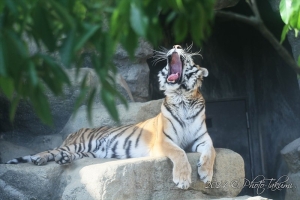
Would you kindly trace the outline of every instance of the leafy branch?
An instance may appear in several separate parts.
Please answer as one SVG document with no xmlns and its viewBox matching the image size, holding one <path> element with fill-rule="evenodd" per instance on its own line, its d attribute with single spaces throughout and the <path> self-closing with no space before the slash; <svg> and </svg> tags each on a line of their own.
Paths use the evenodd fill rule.
<svg viewBox="0 0 300 200">
<path fill-rule="evenodd" d="M 116 99 L 118 98 L 126 102 L 116 89 L 116 82 L 117 70 L 112 61 L 118 43 L 133 57 L 139 38 L 143 38 L 155 46 L 162 42 L 164 35 L 163 26 L 168 25 L 174 33 L 175 42 L 181 42 L 189 36 L 198 46 L 208 34 L 214 17 L 214 0 L 181 0 L 171 1 L 149 0 L 50 0 L 0 0 L 0 96 L 6 96 L 11 103 L 10 118 L 13 119 L 19 101 L 23 99 L 30 101 L 37 114 L 44 123 L 51 124 L 52 120 L 49 103 L 45 92 L 48 88 L 55 96 L 63 95 L 63 88 L 72 86 L 65 69 L 75 66 L 78 73 L 83 59 L 83 53 L 87 48 L 92 54 L 90 59 L 100 81 L 101 87 L 100 95 L 103 103 L 114 120 L 118 120 L 118 113 L 116 109 Z M 75 104 L 76 110 L 83 102 L 87 102 L 87 109 L 90 117 L 92 109 L 93 100 L 97 94 L 96 88 L 90 88 L 85 84 L 87 77 L 82 80 L 80 93 Z M 30 52 L 28 39 L 38 46 L 38 52 Z M 166 20 L 161 23 L 159 15 L 165 16 Z"/>
<path fill-rule="evenodd" d="M 248 3 L 253 13 L 253 15 L 249 17 L 239 14 L 231 12 L 221 11 L 216 11 L 216 15 L 220 17 L 224 17 L 225 18 L 239 21 L 250 25 L 257 29 L 270 43 L 277 52 L 290 67 L 298 74 L 300 74 L 300 68 L 297 64 L 294 59 L 290 54 L 281 44 L 268 29 L 263 22 L 260 16 L 259 11 L 257 7 L 256 0 L 249 0 Z"/>
</svg>

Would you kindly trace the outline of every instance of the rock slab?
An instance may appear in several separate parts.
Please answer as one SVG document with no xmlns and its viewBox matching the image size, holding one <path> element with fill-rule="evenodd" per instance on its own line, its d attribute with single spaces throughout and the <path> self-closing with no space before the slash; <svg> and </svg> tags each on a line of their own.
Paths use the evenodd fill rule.
<svg viewBox="0 0 300 200">
<path fill-rule="evenodd" d="M 286 189 L 286 194 L 285 199 L 292 200 L 298 200 L 300 196 L 300 189 L 299 191 L 300 185 L 300 138 L 298 138 L 284 147 L 281 151 L 281 154 L 285 160 L 288 166 L 289 170 L 288 177 L 289 179 L 288 184 L 292 184 L 292 188 L 290 188 Z"/>
<path fill-rule="evenodd" d="M 188 158 L 193 170 L 192 175 L 192 184 L 188 190 L 182 190 L 176 187 L 172 180 L 172 163 L 167 157 L 160 157 L 150 158 L 150 157 L 121 160 L 113 159 L 98 159 L 86 158 L 76 161 L 72 164 L 67 166 L 60 166 L 52 162 L 44 166 L 35 166 L 31 164 L 8 165 L 0 164 L 0 199 L 62 199 L 66 200 L 73 199 L 173 199 L 214 199 L 220 197 L 233 197 L 238 195 L 242 188 L 229 185 L 224 188 L 210 188 L 199 180 L 197 173 L 197 169 L 196 164 L 199 158 L 200 153 L 188 153 Z M 215 163 L 213 180 L 217 182 L 238 180 L 242 186 L 245 175 L 244 172 L 244 163 L 242 158 L 239 154 L 227 149 L 216 149 L 217 154 Z"/>
</svg>

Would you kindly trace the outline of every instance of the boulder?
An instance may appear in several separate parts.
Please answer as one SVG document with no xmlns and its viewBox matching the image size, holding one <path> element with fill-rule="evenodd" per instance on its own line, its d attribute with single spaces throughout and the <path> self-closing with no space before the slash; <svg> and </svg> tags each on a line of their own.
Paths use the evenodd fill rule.
<svg viewBox="0 0 300 200">
<path fill-rule="evenodd" d="M 112 120 L 105 107 L 101 104 L 95 105 L 92 110 L 92 121 L 90 122 L 88 121 L 86 111 L 86 107 L 84 106 L 80 107 L 78 111 L 75 115 L 71 117 L 66 125 L 60 133 L 64 139 L 69 134 L 77 131 L 82 128 L 106 126 L 114 126 L 121 125 L 134 124 L 148 119 L 155 116 L 160 112 L 161 106 L 163 99 L 159 100 L 156 100 L 143 103 L 137 102 L 133 102 L 128 104 L 128 109 L 126 109 L 124 105 L 118 105 L 117 108 L 121 122 L 118 124 L 113 120 Z"/>
<path fill-rule="evenodd" d="M 218 198 L 214 200 L 269 200 L 269 198 L 265 198 L 260 196 L 255 196 L 253 197 L 249 196 L 245 195 L 247 196 L 240 196 L 233 198 Z M 196 200 L 195 198 L 194 200 Z"/>
<path fill-rule="evenodd" d="M 0 165 L 0 196 L 4 199 L 62 199 L 66 200 L 73 199 L 173 199 L 214 199 L 222 197 L 234 197 L 238 195 L 242 188 L 229 184 L 225 187 L 219 188 L 213 188 L 201 182 L 198 177 L 196 164 L 199 158 L 200 153 L 188 153 L 188 158 L 193 170 L 192 173 L 192 184 L 188 190 L 182 190 L 176 187 L 172 180 L 172 163 L 167 157 L 150 157 L 121 160 L 113 159 L 100 159 L 86 158 L 76 161 L 70 165 L 64 166 L 60 166 L 53 162 L 49 163 L 44 166 L 35 166 L 29 163 L 16 165 Z M 216 159 L 214 169 L 213 181 L 220 182 L 227 182 L 238 181 L 241 186 L 245 177 L 244 170 L 244 163 L 242 158 L 239 154 L 227 149 L 216 149 Z"/>
<path fill-rule="evenodd" d="M 152 56 L 153 52 L 152 48 L 149 43 L 145 42 L 144 40 L 140 39 L 136 50 L 134 54 L 134 58 L 132 60 L 129 56 L 127 52 L 123 49 L 121 45 L 119 45 L 114 56 L 114 63 L 118 69 L 118 73 L 124 78 L 128 85 L 131 91 L 133 97 L 135 101 L 142 102 L 149 100 L 149 68 L 147 63 L 147 59 Z"/>
<path fill-rule="evenodd" d="M 300 190 L 297 188 L 300 188 L 300 137 L 284 147 L 281 151 L 281 154 L 286 162 L 288 166 L 289 170 L 288 177 L 289 179 L 288 184 L 292 184 L 291 188 L 286 189 L 286 194 L 285 199 L 299 199 L 300 195 Z"/>
<path fill-rule="evenodd" d="M 36 153 L 31 149 L 21 146 L 15 145 L 9 142 L 2 140 L 0 140 L 0 163 L 4 163 L 13 158 L 31 154 Z"/>
<path fill-rule="evenodd" d="M 291 173 L 295 173 L 300 172 L 300 138 L 297 139 L 287 145 L 281 150 L 281 154 L 285 160 L 288 166 L 289 170 Z"/>
</svg>

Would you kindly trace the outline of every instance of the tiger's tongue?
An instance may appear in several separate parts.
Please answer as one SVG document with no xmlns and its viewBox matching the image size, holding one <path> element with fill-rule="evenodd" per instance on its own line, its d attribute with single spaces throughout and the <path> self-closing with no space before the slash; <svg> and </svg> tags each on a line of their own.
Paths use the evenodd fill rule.
<svg viewBox="0 0 300 200">
<path fill-rule="evenodd" d="M 179 57 L 178 53 L 174 52 L 172 55 L 170 66 L 171 67 L 170 72 L 171 72 L 167 79 L 167 80 L 171 82 L 175 81 L 179 78 L 180 74 L 178 73 L 181 73 L 182 64 L 180 59 L 180 55 Z"/>
<path fill-rule="evenodd" d="M 174 81 L 178 79 L 179 77 L 178 71 L 176 74 L 172 74 L 168 76 L 168 81 Z"/>
</svg>

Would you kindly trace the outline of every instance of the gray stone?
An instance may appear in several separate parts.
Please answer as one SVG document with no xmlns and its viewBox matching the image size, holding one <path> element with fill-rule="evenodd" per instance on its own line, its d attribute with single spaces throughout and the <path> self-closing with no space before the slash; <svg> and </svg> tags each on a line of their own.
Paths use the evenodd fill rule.
<svg viewBox="0 0 300 200">
<path fill-rule="evenodd" d="M 288 166 L 290 173 L 289 171 L 288 177 L 289 179 L 288 184 L 292 184 L 291 188 L 287 188 L 286 190 L 286 194 L 285 199 L 298 200 L 300 196 L 300 189 L 299 191 L 300 185 L 300 138 L 298 138 L 284 147 L 281 151 L 281 154 L 286 162 Z"/>
<path fill-rule="evenodd" d="M 114 63 L 118 69 L 118 73 L 125 79 L 132 93 L 134 100 L 140 102 L 144 102 L 149 100 L 149 68 L 147 63 L 147 59 L 153 54 L 152 48 L 148 43 L 143 40 L 139 40 L 139 43 L 134 55 L 134 59 L 131 59 L 126 51 L 119 45 L 114 56 Z"/>
<path fill-rule="evenodd" d="M 136 49 L 134 54 L 135 60 L 145 60 L 149 58 L 153 53 L 153 49 L 151 45 L 147 42 L 144 40 L 140 39 L 138 43 L 138 45 Z M 129 56 L 128 54 L 121 45 L 118 45 L 116 52 L 114 56 L 114 60 L 125 59 L 125 58 L 129 58 Z"/>
<path fill-rule="evenodd" d="M 24 147 L 12 144 L 12 143 L 2 140 L 0 140 L 0 163 L 4 163 L 13 158 L 20 157 L 26 155 L 28 155 L 36 153 L 34 150 Z"/>
<path fill-rule="evenodd" d="M 239 1 L 240 0 L 217 0 L 214 7 L 215 10 L 219 10 L 221 9 L 235 6 Z"/>
<path fill-rule="evenodd" d="M 65 138 L 69 134 L 75 132 L 81 128 L 90 128 L 104 126 L 115 126 L 120 125 L 113 120 L 111 118 L 106 109 L 102 104 L 99 104 L 94 106 L 92 110 L 92 120 L 90 123 L 88 120 L 85 106 L 81 106 L 75 116 L 72 116 L 66 125 L 63 129 L 60 134 Z M 133 124 L 146 120 L 155 116 L 160 112 L 161 106 L 163 100 L 156 100 L 143 103 L 137 102 L 128 103 L 129 107 L 127 111 L 124 105 L 118 105 L 117 108 L 120 117 L 121 125 Z"/>
<path fill-rule="evenodd" d="M 286 185 L 292 184 L 291 187 L 286 189 L 285 199 L 288 200 L 299 200 L 300 194 L 300 189 L 299 191 L 300 185 L 300 171 L 297 173 L 290 173 L 288 174 L 289 180 L 287 184 Z"/>
<path fill-rule="evenodd" d="M 191 187 L 187 190 L 182 190 L 176 187 L 172 180 L 172 163 L 167 157 L 161 157 L 149 158 L 151 157 L 121 160 L 113 159 L 98 159 L 86 158 L 76 161 L 70 165 L 66 166 L 60 166 L 52 162 L 44 166 L 35 166 L 31 164 L 7 165 L 0 165 L 0 197 L 7 199 L 62 199 L 66 200 L 73 199 L 172 199 L 214 199 L 218 197 L 233 197 L 238 195 L 242 188 L 228 187 L 216 189 L 208 189 L 204 183 L 200 182 L 198 177 L 196 164 L 199 158 L 199 153 L 189 153 L 188 158 L 193 170 Z M 224 181 L 241 180 L 241 185 L 244 178 L 244 163 L 242 158 L 239 154 L 227 149 L 216 149 L 216 163 L 214 167 L 214 173 L 213 180 L 218 181 Z"/>
<path fill-rule="evenodd" d="M 255 197 L 247 196 L 237 196 L 239 197 L 229 198 L 231 197 L 227 198 L 219 198 L 214 200 L 268 200 L 270 199 L 259 196 L 253 196 Z"/>
<path fill-rule="evenodd" d="M 289 170 L 291 173 L 295 173 L 300 172 L 300 138 L 299 138 L 295 140 L 294 141 L 287 145 L 281 150 L 281 154 L 285 160 L 288 166 Z"/>
<path fill-rule="evenodd" d="M 287 38 L 289 42 L 291 45 L 293 56 L 296 62 L 298 61 L 298 57 L 300 56 L 300 38 L 299 34 L 296 38 L 294 30 L 290 30 L 287 35 Z"/>
</svg>

